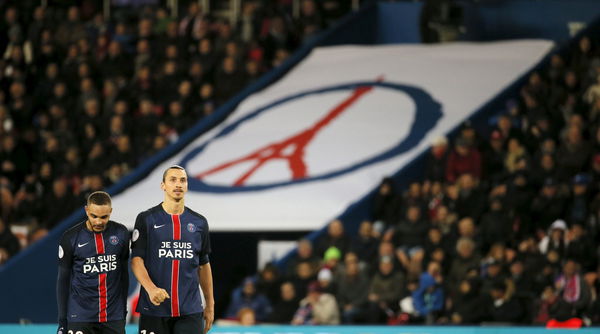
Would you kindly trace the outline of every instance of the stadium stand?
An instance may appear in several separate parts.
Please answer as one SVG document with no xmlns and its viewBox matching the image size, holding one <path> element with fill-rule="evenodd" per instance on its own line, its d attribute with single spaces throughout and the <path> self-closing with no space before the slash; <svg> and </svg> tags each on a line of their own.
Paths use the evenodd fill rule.
<svg viewBox="0 0 600 334">
<path fill-rule="evenodd" d="M 301 43 L 350 9 L 338 1 L 327 1 L 328 9 L 321 12 L 314 1 L 304 1 L 298 16 L 292 17 L 290 4 L 285 1 L 244 1 L 240 21 L 234 25 L 227 20 L 204 13 L 196 1 L 179 1 L 180 7 L 187 4 L 179 17 L 173 17 L 164 6 L 144 6 L 140 8 L 116 7 L 110 18 L 104 17 L 101 1 L 87 1 L 80 6 L 52 5 L 47 7 L 24 4 L 3 3 L 0 8 L 2 19 L 0 23 L 0 162 L 1 203 L 0 208 L 0 265 L 16 253 L 44 235 L 83 202 L 88 194 L 116 183 L 142 162 L 174 141 L 190 126 L 210 114 L 219 106 L 266 71 L 282 63 Z"/>
<path fill-rule="evenodd" d="M 600 165 L 598 109 L 600 105 L 600 39 L 581 34 L 567 51 L 553 53 L 548 65 L 530 75 L 515 97 L 507 101 L 504 110 L 488 121 L 489 132 L 479 132 L 467 120 L 453 139 L 437 138 L 426 157 L 425 178 L 410 180 L 407 189 L 399 189 L 392 178 L 384 179 L 372 202 L 370 219 L 361 223 L 358 236 L 348 236 L 339 220 L 331 222 L 320 237 L 302 251 L 287 260 L 296 268 L 270 274 L 276 267 L 269 266 L 259 273 L 258 295 L 267 296 L 273 305 L 282 305 L 294 295 L 299 306 L 295 314 L 276 312 L 275 322 L 298 324 L 328 324 L 340 322 L 346 324 L 543 324 L 560 327 L 572 318 L 583 319 L 584 325 L 599 325 L 600 226 L 598 222 Z M 331 302 L 331 296 L 336 300 L 339 311 L 334 320 L 322 320 L 316 311 Z M 279 285 L 297 292 L 273 295 Z M 398 287 L 384 281 L 393 276 Z M 321 264 L 315 266 L 315 258 L 321 259 Z"/>
</svg>

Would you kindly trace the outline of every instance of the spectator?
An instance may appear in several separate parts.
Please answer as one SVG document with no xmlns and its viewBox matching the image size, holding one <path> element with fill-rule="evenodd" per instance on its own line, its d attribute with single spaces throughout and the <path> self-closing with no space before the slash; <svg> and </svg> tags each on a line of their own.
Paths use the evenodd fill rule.
<svg viewBox="0 0 600 334">
<path fill-rule="evenodd" d="M 453 300 L 453 310 L 450 319 L 453 325 L 462 325 L 477 324 L 484 320 L 485 315 L 485 311 L 482 307 L 485 301 L 485 297 L 482 296 L 480 288 L 481 284 L 478 278 L 463 279 L 459 286 L 458 294 Z"/>
<path fill-rule="evenodd" d="M 564 208 L 564 199 L 562 199 L 558 193 L 557 184 L 555 180 L 551 178 L 545 180 L 539 195 L 535 198 L 534 198 L 531 209 L 532 219 L 536 226 L 536 230 L 546 231 L 550 226 L 550 224 L 562 216 Z"/>
<path fill-rule="evenodd" d="M 0 265 L 3 264 L 16 254 L 20 249 L 20 245 L 18 240 L 10 230 L 8 226 L 5 224 L 4 220 L 0 218 Z"/>
<path fill-rule="evenodd" d="M 567 204 L 565 215 L 565 217 L 571 225 L 575 223 L 581 224 L 585 224 L 585 219 L 589 216 L 590 196 L 590 191 L 589 187 L 590 180 L 587 174 L 579 173 L 573 179 L 571 199 Z"/>
<path fill-rule="evenodd" d="M 281 282 L 277 268 L 273 263 L 267 263 L 259 274 L 258 280 L 256 284 L 256 288 L 259 293 L 265 295 L 272 305 L 279 300 L 280 292 L 280 288 Z"/>
<path fill-rule="evenodd" d="M 517 300 L 512 297 L 507 287 L 507 284 L 503 281 L 498 281 L 493 285 L 489 294 L 491 298 L 489 300 L 487 304 L 482 306 L 489 308 L 489 316 L 488 320 L 495 323 L 512 324 L 520 323 L 524 315 L 524 310 Z"/>
<path fill-rule="evenodd" d="M 282 324 L 290 324 L 299 305 L 299 300 L 296 295 L 295 291 L 294 286 L 291 282 L 284 282 L 280 287 L 280 297 L 273 307 L 273 310 L 267 320 L 267 322 Z"/>
<path fill-rule="evenodd" d="M 337 282 L 334 282 L 333 272 L 327 267 L 323 267 L 323 268 L 319 270 L 317 277 L 318 282 L 322 291 L 331 294 L 335 296 L 337 293 L 338 288 L 337 286 Z"/>
<path fill-rule="evenodd" d="M 349 249 L 349 240 L 345 233 L 343 224 L 341 220 L 334 220 L 328 224 L 327 229 L 327 233 L 325 234 L 318 240 L 316 248 L 317 254 L 322 256 L 326 253 L 324 252 L 331 247 L 335 247 L 340 251 L 342 255 Z"/>
<path fill-rule="evenodd" d="M 480 234 L 481 236 L 483 249 L 488 249 L 493 243 L 505 243 L 511 240 L 512 232 L 512 226 L 511 221 L 507 213 L 503 207 L 503 199 L 499 197 L 492 197 L 490 200 L 489 211 L 483 215 L 480 225 Z"/>
<path fill-rule="evenodd" d="M 337 296 L 337 301 L 341 309 L 342 322 L 346 324 L 352 324 L 360 321 L 364 321 L 364 309 L 366 305 L 368 295 L 369 281 L 359 270 L 359 265 L 357 261 L 345 262 L 345 271 L 340 275 L 340 279 L 338 283 Z"/>
<path fill-rule="evenodd" d="M 315 280 L 316 276 L 315 272 L 315 268 L 308 262 L 299 262 L 296 266 L 295 274 L 292 276 L 291 280 L 294 285 L 294 288 L 298 296 L 306 295 L 307 290 L 309 283 Z"/>
<path fill-rule="evenodd" d="M 373 324 L 384 323 L 389 316 L 397 312 L 400 299 L 404 294 L 404 288 L 406 284 L 404 276 L 400 270 L 394 270 L 394 266 L 393 257 L 385 256 L 379 260 L 377 272 L 371 280 L 368 295 L 368 302 L 366 312 L 366 317 L 367 323 Z"/>
<path fill-rule="evenodd" d="M 417 317 L 423 318 L 426 324 L 434 324 L 443 311 L 444 303 L 444 291 L 441 285 L 443 279 L 441 275 L 441 268 L 439 264 L 435 262 L 430 262 L 426 271 L 421 274 L 419 278 L 419 284 L 417 290 L 412 293 L 413 301 Z"/>
<path fill-rule="evenodd" d="M 456 251 L 458 256 L 452 262 L 448 279 L 448 283 L 453 291 L 457 291 L 460 283 L 466 276 L 467 273 L 470 269 L 478 266 L 480 261 L 480 257 L 476 250 L 476 246 L 472 239 L 466 238 L 460 238 L 456 244 Z"/>
<path fill-rule="evenodd" d="M 377 253 L 377 249 L 379 240 L 373 236 L 373 229 L 371 221 L 363 221 L 359 227 L 358 235 L 353 239 L 350 245 L 352 252 L 356 253 L 363 266 L 367 266 L 373 263 L 376 259 Z"/>
<path fill-rule="evenodd" d="M 71 214 L 75 209 L 77 204 L 75 199 L 67 184 L 65 179 L 55 179 L 52 187 L 52 191 L 44 200 L 43 210 L 46 214 L 44 216 L 44 227 L 48 230 L 52 229 L 57 224 L 64 218 Z M 61 203 L 61 205 L 57 205 L 57 203 Z"/>
<path fill-rule="evenodd" d="M 240 310 L 247 307 L 253 310 L 257 321 L 265 321 L 272 310 L 270 303 L 267 298 L 256 290 L 256 284 L 254 278 L 249 277 L 244 280 L 243 286 L 234 290 L 232 293 L 231 300 L 225 316 L 229 318 L 236 318 Z"/>
<path fill-rule="evenodd" d="M 581 317 L 583 312 L 588 306 L 590 302 L 590 291 L 588 286 L 584 281 L 582 277 L 579 273 L 579 264 L 569 258 L 563 266 L 562 272 L 554 283 L 557 295 L 558 295 L 558 300 L 551 310 L 551 316 L 559 321 L 563 321 L 573 317 Z"/>
<path fill-rule="evenodd" d="M 320 259 L 313 251 L 313 247 L 311 241 L 306 239 L 299 240 L 296 252 L 290 259 L 288 262 L 287 273 L 288 276 L 292 276 L 295 272 L 298 264 L 303 262 L 307 262 L 312 271 L 315 271 L 318 267 L 320 263 Z"/>
<path fill-rule="evenodd" d="M 589 236 L 585 232 L 584 226 L 579 223 L 573 223 L 567 234 L 567 238 L 568 242 L 565 253 L 566 257 L 581 265 L 584 271 L 593 271 L 596 267 L 597 263 L 597 255 L 594 248 L 593 243 Z"/>
<path fill-rule="evenodd" d="M 582 170 L 587 163 L 591 153 L 591 148 L 588 142 L 583 139 L 581 129 L 576 126 L 572 126 L 567 129 L 565 138 L 558 150 L 557 155 L 557 159 L 559 166 L 559 177 L 563 179 L 569 179 Z"/>
<path fill-rule="evenodd" d="M 398 219 L 397 215 L 398 203 L 397 204 L 398 199 L 395 190 L 393 179 L 387 177 L 382 180 L 374 197 L 373 207 L 373 211 L 372 215 L 375 223 L 374 228 L 377 233 L 381 234 L 393 224 L 395 224 Z"/>
<path fill-rule="evenodd" d="M 330 294 L 321 292 L 318 282 L 312 282 L 308 289 L 308 293 L 305 298 L 300 301 L 300 306 L 297 310 L 293 318 L 292 323 L 294 325 L 336 325 L 340 323 L 340 316 L 337 302 L 334 296 Z"/>
<path fill-rule="evenodd" d="M 449 154 L 446 167 L 446 181 L 453 183 L 463 174 L 470 173 L 474 178 L 479 179 L 481 175 L 481 160 L 480 153 L 474 148 L 469 146 L 465 139 L 461 138 L 457 138 L 455 145 L 455 149 Z"/>
<path fill-rule="evenodd" d="M 239 310 L 236 317 L 238 320 L 240 325 L 243 326 L 252 326 L 256 325 L 256 314 L 252 308 L 246 307 Z"/>
</svg>

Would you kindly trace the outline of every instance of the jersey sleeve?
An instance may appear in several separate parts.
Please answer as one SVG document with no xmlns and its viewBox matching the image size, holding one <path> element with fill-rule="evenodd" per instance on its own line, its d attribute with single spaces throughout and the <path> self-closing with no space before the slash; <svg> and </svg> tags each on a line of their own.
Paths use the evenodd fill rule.
<svg viewBox="0 0 600 334">
<path fill-rule="evenodd" d="M 56 289 L 58 312 L 58 319 L 59 323 L 66 322 L 67 316 L 67 308 L 69 292 L 71 281 L 71 270 L 73 263 L 73 249 L 67 235 L 63 235 L 59 244 L 58 251 L 58 273 Z"/>
<path fill-rule="evenodd" d="M 147 246 L 147 226 L 145 217 L 147 216 L 143 213 L 140 213 L 136 219 L 135 225 L 131 240 L 132 242 L 132 257 L 138 257 L 145 258 Z"/>
<path fill-rule="evenodd" d="M 199 255 L 199 265 L 203 265 L 209 262 L 209 255 L 211 251 L 210 239 L 209 228 L 207 222 L 204 227 L 204 232 L 202 236 L 202 244 L 201 249 Z"/>
<path fill-rule="evenodd" d="M 127 228 L 123 227 L 123 233 L 125 242 L 120 255 L 121 267 L 122 271 L 121 275 L 121 279 L 122 295 L 126 301 L 128 296 L 129 282 L 129 266 L 130 244 L 130 237 L 129 232 Z M 128 302 L 124 303 L 125 307 L 123 311 L 126 316 L 127 312 L 127 303 Z"/>
</svg>

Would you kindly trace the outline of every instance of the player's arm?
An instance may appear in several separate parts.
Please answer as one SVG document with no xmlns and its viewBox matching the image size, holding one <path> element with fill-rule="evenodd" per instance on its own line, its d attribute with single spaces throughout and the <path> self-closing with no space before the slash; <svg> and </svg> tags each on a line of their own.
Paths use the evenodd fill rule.
<svg viewBox="0 0 600 334">
<path fill-rule="evenodd" d="M 145 219 L 143 214 L 139 214 L 136 221 L 132 239 L 132 255 L 131 268 L 136 278 L 148 294 L 150 300 L 153 304 L 158 306 L 167 298 L 169 298 L 167 291 L 156 286 L 150 277 L 144 262 L 147 246 L 147 231 Z"/>
<path fill-rule="evenodd" d="M 199 262 L 198 275 L 201 288 L 205 299 L 206 305 L 204 305 L 204 318 L 205 320 L 204 333 L 207 333 L 211 329 L 214 318 L 214 304 L 215 304 L 213 292 L 213 286 L 212 271 L 209 259 L 209 254 L 211 251 L 210 240 L 208 226 L 207 224 L 203 234 L 202 247 L 199 253 Z"/>
<path fill-rule="evenodd" d="M 71 274 L 73 262 L 73 251 L 68 239 L 63 235 L 59 244 L 58 272 L 56 289 L 58 312 L 58 333 L 66 333 L 67 327 L 67 318 L 68 300 L 71 282 Z"/>
<path fill-rule="evenodd" d="M 211 328 L 214 320 L 214 303 L 213 287 L 212 272 L 210 263 L 206 263 L 199 266 L 198 272 L 200 285 L 205 298 L 206 304 L 204 307 L 204 314 L 205 324 L 204 333 L 208 332 Z"/>
<path fill-rule="evenodd" d="M 123 225 L 124 233 L 124 242 L 119 259 L 120 263 L 120 267 L 122 271 L 121 274 L 121 280 L 122 296 L 126 302 L 128 296 L 129 280 L 129 266 L 130 244 L 129 231 Z M 125 307 L 124 314 L 127 315 L 127 307 L 125 302 Z"/>
<path fill-rule="evenodd" d="M 153 304 L 157 306 L 161 304 L 165 299 L 169 298 L 167 291 L 163 289 L 156 286 L 151 279 L 144 264 L 144 260 L 140 257 L 137 256 L 132 259 L 132 270 L 135 276 L 139 282 L 148 294 L 150 300 Z"/>
</svg>

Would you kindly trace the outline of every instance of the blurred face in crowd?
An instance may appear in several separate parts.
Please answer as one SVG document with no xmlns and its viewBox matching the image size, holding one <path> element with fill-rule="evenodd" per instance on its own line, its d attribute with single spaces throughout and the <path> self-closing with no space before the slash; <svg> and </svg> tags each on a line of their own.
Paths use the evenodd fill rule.
<svg viewBox="0 0 600 334">
<path fill-rule="evenodd" d="M 421 195 L 421 186 L 419 182 L 414 182 L 410 184 L 409 189 L 409 196 L 412 198 L 419 198 Z"/>
<path fill-rule="evenodd" d="M 287 282 L 282 284 L 280 288 L 281 296 L 282 300 L 286 301 L 290 301 L 294 299 L 295 297 L 295 290 L 293 284 L 289 282 Z"/>
<path fill-rule="evenodd" d="M 235 61 L 232 57 L 228 57 L 224 59 L 223 64 L 223 70 L 227 73 L 231 73 L 235 72 L 236 68 Z"/>
<path fill-rule="evenodd" d="M 571 71 L 567 71 L 565 74 L 565 84 L 570 87 L 576 86 L 577 84 L 577 77 L 575 72 Z"/>
<path fill-rule="evenodd" d="M 459 221 L 458 227 L 460 236 L 465 236 L 469 237 L 474 235 L 475 233 L 475 227 L 473 219 L 469 217 L 465 217 Z"/>
<path fill-rule="evenodd" d="M 394 254 L 394 247 L 392 243 L 390 242 L 381 242 L 379 246 L 379 248 L 378 252 L 379 256 L 393 256 Z"/>
<path fill-rule="evenodd" d="M 576 274 L 578 269 L 578 267 L 577 263 L 571 260 L 567 260 L 563 267 L 563 272 L 565 276 L 570 277 Z"/>
<path fill-rule="evenodd" d="M 370 237 L 372 234 L 372 226 L 371 222 L 367 221 L 363 221 L 360 226 L 359 229 L 359 235 L 363 237 Z"/>
<path fill-rule="evenodd" d="M 433 228 L 428 231 L 428 237 L 431 242 L 435 244 L 439 243 L 441 240 L 442 239 L 442 235 L 439 229 L 435 228 Z"/>
<path fill-rule="evenodd" d="M 517 262 L 512 263 L 510 267 L 511 274 L 514 276 L 520 276 L 523 274 L 524 270 L 523 263 L 519 261 L 515 261 Z"/>
<path fill-rule="evenodd" d="M 298 247 L 298 254 L 300 258 L 310 258 L 312 255 L 312 246 L 309 240 L 303 240 L 299 242 Z"/>
<path fill-rule="evenodd" d="M 410 206 L 407 211 L 407 220 L 411 222 L 417 222 L 420 218 L 420 208 L 417 206 Z"/>
<path fill-rule="evenodd" d="M 335 238 L 341 237 L 344 233 L 344 229 L 342 224 L 340 220 L 336 220 L 332 222 L 331 222 L 328 228 L 328 231 L 329 235 Z"/>
<path fill-rule="evenodd" d="M 348 262 L 350 263 L 346 263 L 346 274 L 349 276 L 357 276 L 359 272 L 359 267 L 358 262 Z"/>
<path fill-rule="evenodd" d="M 473 255 L 474 249 L 474 245 L 472 241 L 468 241 L 461 238 L 457 244 L 457 253 L 463 258 L 469 258 Z"/>
<path fill-rule="evenodd" d="M 557 189 L 555 185 L 544 185 L 542 189 L 542 192 L 543 196 L 548 197 L 553 197 L 556 195 L 557 191 Z"/>
<path fill-rule="evenodd" d="M 255 291 L 255 285 L 250 280 L 246 280 L 248 281 L 244 283 L 243 290 L 244 294 L 248 296 L 254 295 Z"/>
<path fill-rule="evenodd" d="M 309 263 L 306 262 L 302 262 L 297 265 L 296 269 L 296 273 L 298 277 L 302 279 L 306 279 L 310 278 L 313 274 L 312 268 L 311 267 Z"/>
<path fill-rule="evenodd" d="M 579 48 L 583 53 L 588 52 L 591 48 L 591 43 L 589 37 L 585 36 L 581 38 L 579 42 Z"/>
<path fill-rule="evenodd" d="M 379 265 L 379 269 L 382 274 L 384 275 L 388 275 L 393 272 L 394 267 L 393 262 L 391 259 L 388 259 L 380 261 Z"/>
<path fill-rule="evenodd" d="M 551 170 L 553 169 L 555 165 L 553 156 L 550 154 L 544 154 L 541 159 L 540 166 L 545 170 Z"/>
</svg>

